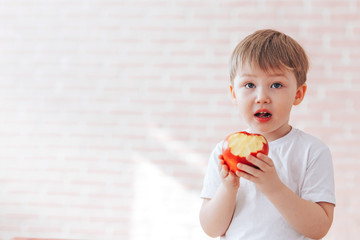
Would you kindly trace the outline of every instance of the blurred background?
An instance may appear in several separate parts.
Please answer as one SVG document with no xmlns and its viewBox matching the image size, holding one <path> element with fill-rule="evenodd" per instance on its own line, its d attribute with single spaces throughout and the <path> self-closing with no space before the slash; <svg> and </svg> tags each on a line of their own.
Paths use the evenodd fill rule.
<svg viewBox="0 0 360 240">
<path fill-rule="evenodd" d="M 333 226 L 325 239 L 358 239 L 360 222 L 360 150 L 360 0 L 231 0 L 215 1 L 185 0 L 86 0 L 0 0 L 0 240 L 22 237 L 77 239 L 121 239 L 132 240 L 155 239 L 209 239 L 199 226 L 198 213 L 201 202 L 199 196 L 209 155 L 214 146 L 230 133 L 245 128 L 232 104 L 228 88 L 229 70 L 228 64 L 231 52 L 242 38 L 258 29 L 271 28 L 283 31 L 297 40 L 307 51 L 311 64 L 308 80 L 308 92 L 303 104 L 294 108 L 291 124 L 320 138 L 332 149 L 335 173 L 337 203 Z"/>
</svg>

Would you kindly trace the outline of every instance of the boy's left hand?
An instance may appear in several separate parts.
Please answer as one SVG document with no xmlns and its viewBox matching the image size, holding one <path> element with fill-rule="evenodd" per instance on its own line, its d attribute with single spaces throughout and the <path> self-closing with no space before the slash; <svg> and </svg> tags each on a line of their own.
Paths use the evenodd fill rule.
<svg viewBox="0 0 360 240">
<path fill-rule="evenodd" d="M 242 171 L 237 171 L 236 175 L 240 177 L 244 178 L 256 184 L 257 188 L 266 195 L 273 193 L 278 190 L 279 190 L 282 183 L 278 176 L 273 162 L 266 154 L 258 153 L 256 157 L 249 155 L 246 159 L 260 169 L 255 168 L 255 167 L 240 163 L 236 166 Z"/>
</svg>

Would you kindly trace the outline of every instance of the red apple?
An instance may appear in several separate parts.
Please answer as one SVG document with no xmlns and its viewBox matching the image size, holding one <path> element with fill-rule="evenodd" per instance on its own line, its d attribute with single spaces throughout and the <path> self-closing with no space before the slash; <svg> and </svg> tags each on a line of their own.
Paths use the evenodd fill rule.
<svg viewBox="0 0 360 240">
<path fill-rule="evenodd" d="M 230 135 L 224 140 L 222 148 L 222 154 L 225 163 L 233 173 L 240 170 L 236 167 L 238 163 L 243 163 L 248 165 L 255 166 L 246 160 L 247 155 L 251 155 L 256 156 L 259 152 L 267 155 L 269 151 L 268 143 L 265 137 L 259 134 L 250 133 L 243 131 L 241 132 L 237 132 Z"/>
</svg>

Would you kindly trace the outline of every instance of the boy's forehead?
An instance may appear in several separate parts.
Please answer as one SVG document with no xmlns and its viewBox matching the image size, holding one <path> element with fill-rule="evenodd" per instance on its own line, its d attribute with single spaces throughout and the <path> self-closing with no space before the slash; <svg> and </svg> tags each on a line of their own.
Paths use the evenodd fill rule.
<svg viewBox="0 0 360 240">
<path fill-rule="evenodd" d="M 238 76 L 255 76 L 261 74 L 265 74 L 269 76 L 283 76 L 288 74 L 293 72 L 289 70 L 284 67 L 271 68 L 269 67 L 265 68 L 261 68 L 258 64 L 250 64 L 246 63 L 239 67 L 237 73 Z"/>
</svg>

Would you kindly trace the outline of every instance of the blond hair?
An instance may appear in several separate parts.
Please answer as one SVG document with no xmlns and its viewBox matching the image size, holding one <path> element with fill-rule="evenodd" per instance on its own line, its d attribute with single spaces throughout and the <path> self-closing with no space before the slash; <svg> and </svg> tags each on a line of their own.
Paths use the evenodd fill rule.
<svg viewBox="0 0 360 240">
<path fill-rule="evenodd" d="M 284 68 L 292 71 L 296 78 L 298 87 L 302 85 L 306 82 L 306 77 L 309 66 L 308 58 L 303 48 L 292 38 L 283 33 L 269 29 L 257 31 L 243 39 L 235 48 L 232 54 L 230 64 L 230 81 L 232 86 L 236 76 L 238 68 L 242 66 L 246 61 L 251 66 L 255 66 L 260 67 L 261 70 L 266 71 L 278 69 L 283 70 Z"/>
</svg>

